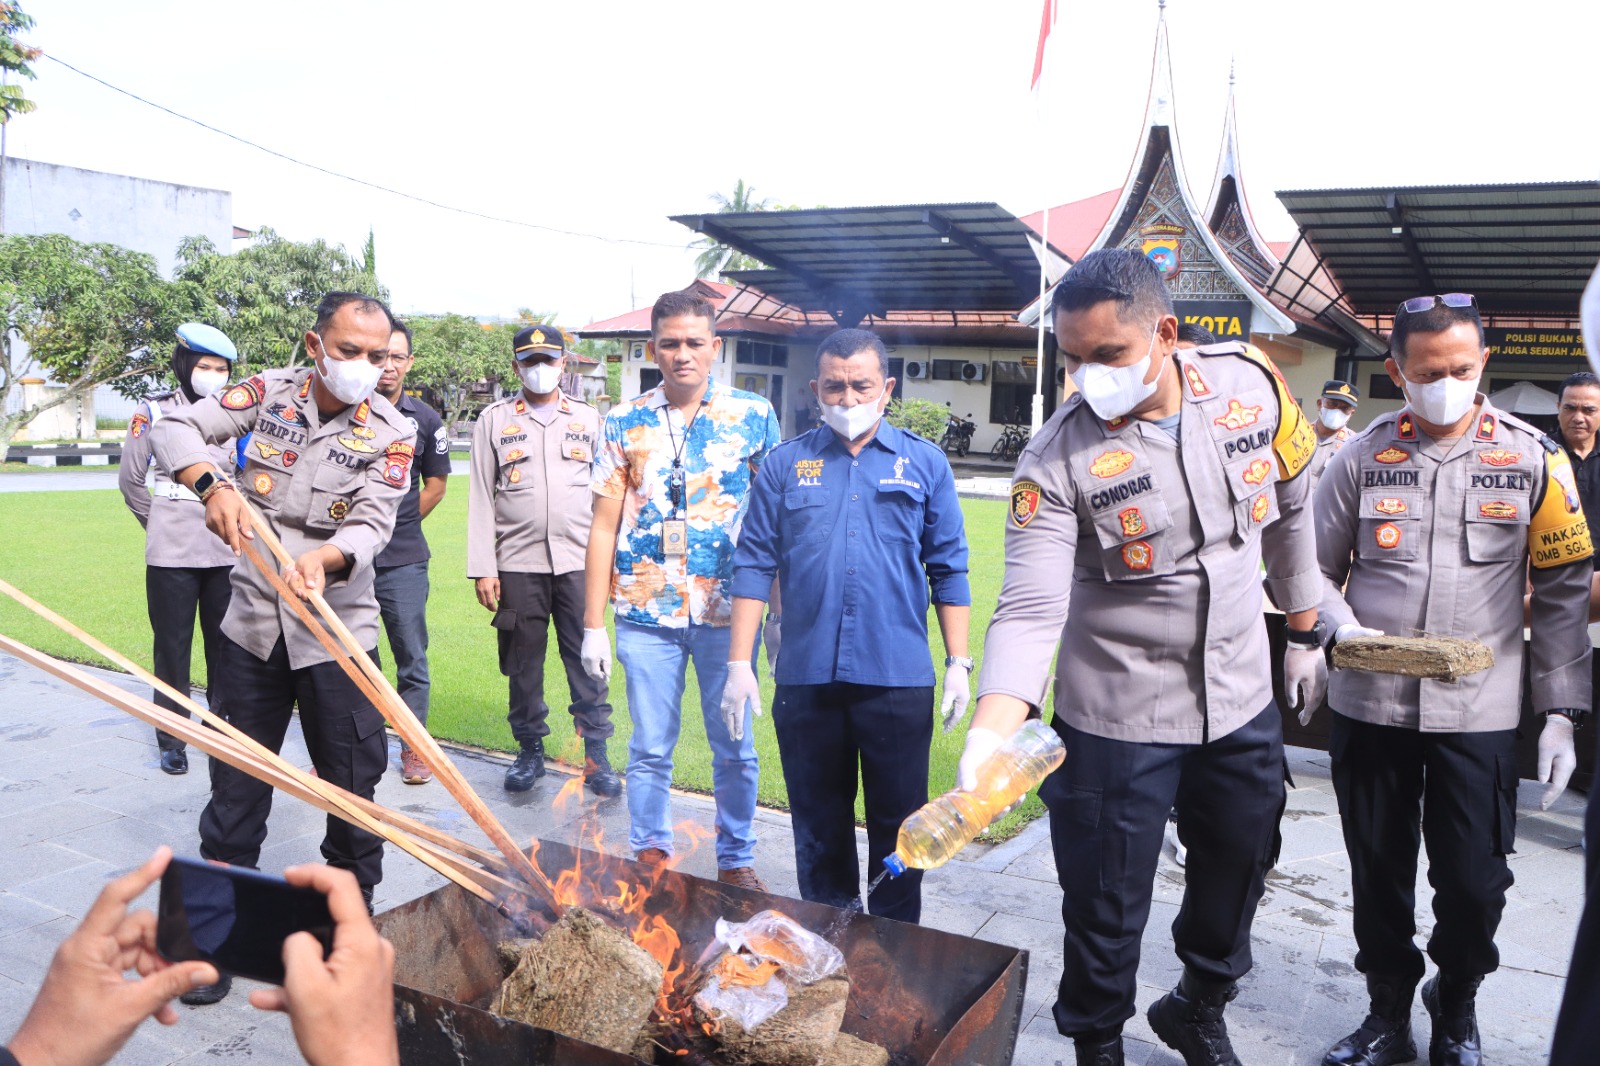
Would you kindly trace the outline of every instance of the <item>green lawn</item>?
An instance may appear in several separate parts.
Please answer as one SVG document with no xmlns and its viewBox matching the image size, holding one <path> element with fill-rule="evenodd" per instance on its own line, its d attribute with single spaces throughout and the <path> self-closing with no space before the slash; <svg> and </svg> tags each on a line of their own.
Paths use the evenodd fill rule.
<svg viewBox="0 0 1600 1066">
<path fill-rule="evenodd" d="M 144 600 L 143 534 L 114 489 L 86 491 L 0 494 L 0 576 L 137 661 L 150 662 L 149 632 Z M 499 674 L 489 612 L 479 606 L 465 572 L 466 479 L 456 478 L 443 502 L 424 525 L 434 554 L 429 614 L 433 684 L 429 728 L 438 737 L 492 749 L 511 750 L 515 747 L 506 720 L 507 681 Z M 982 667 L 982 639 L 998 595 L 1003 563 L 1004 502 L 968 500 L 962 502 L 969 537 L 972 592 L 972 655 Z M 688 708 L 677 753 L 675 780 L 683 788 L 710 791 L 710 753 L 698 708 L 698 692 L 691 672 L 683 705 Z M 0 596 L 0 631 L 49 654 L 94 662 L 87 648 Z M 545 696 L 552 709 L 550 750 L 558 756 L 581 762 L 581 750 L 567 713 L 568 688 L 551 639 Z M 786 809 L 788 801 L 769 718 L 756 722 L 756 742 L 763 766 L 759 798 L 765 804 Z M 936 729 L 931 760 L 931 788 L 935 794 L 952 786 L 965 732 L 944 735 Z M 610 685 L 618 732 L 611 748 L 614 763 L 623 765 L 629 728 L 620 666 Z M 1035 796 L 996 831 L 1002 837 L 1044 811 Z M 945 653 L 930 611 L 934 663 L 942 663 Z M 193 677 L 205 677 L 197 640 Z M 772 685 L 763 679 L 764 705 L 771 706 Z"/>
</svg>

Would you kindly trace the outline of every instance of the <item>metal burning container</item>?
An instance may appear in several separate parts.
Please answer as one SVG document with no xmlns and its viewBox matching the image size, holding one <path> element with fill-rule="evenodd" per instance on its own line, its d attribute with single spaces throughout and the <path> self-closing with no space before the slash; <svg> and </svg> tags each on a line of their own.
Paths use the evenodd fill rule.
<svg viewBox="0 0 1600 1066">
<path fill-rule="evenodd" d="M 650 881 L 642 912 L 677 932 L 684 964 L 692 964 L 713 940 L 715 920 L 743 921 L 764 909 L 778 909 L 833 941 L 845 955 L 851 986 L 843 1031 L 886 1048 L 896 1066 L 1005 1066 L 1012 1058 L 1020 1023 L 1028 958 L 1024 950 L 769 894 L 750 892 L 672 871 L 653 873 L 630 861 L 541 840 L 536 859 L 543 870 L 583 870 L 582 884 Z M 376 917 L 376 924 L 396 949 L 396 1014 L 403 1063 L 556 1064 L 563 1066 L 639 1066 L 640 1060 L 490 1014 L 486 1008 L 503 975 L 496 944 L 518 934 L 509 918 L 452 884 Z M 564 877 L 569 889 L 581 879 Z"/>
</svg>

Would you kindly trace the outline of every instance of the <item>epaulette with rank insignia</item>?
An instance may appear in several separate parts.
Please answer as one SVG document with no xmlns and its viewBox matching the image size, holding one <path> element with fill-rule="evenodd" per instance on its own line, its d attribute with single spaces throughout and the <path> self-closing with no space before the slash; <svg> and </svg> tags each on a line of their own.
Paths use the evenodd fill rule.
<svg viewBox="0 0 1600 1066">
<path fill-rule="evenodd" d="M 1540 434 L 1539 441 L 1541 445 L 1548 454 L 1555 454 L 1561 450 L 1560 445 L 1547 434 Z"/>
<path fill-rule="evenodd" d="M 1273 441 L 1273 449 L 1279 464 L 1280 479 L 1287 481 L 1293 478 L 1306 468 L 1316 449 L 1315 431 L 1298 406 L 1286 381 L 1272 360 L 1257 347 L 1239 342 L 1225 342 L 1193 349 L 1199 354 L 1206 356 L 1236 355 L 1255 365 L 1268 375 L 1274 386 L 1280 406 L 1277 431 Z"/>
</svg>

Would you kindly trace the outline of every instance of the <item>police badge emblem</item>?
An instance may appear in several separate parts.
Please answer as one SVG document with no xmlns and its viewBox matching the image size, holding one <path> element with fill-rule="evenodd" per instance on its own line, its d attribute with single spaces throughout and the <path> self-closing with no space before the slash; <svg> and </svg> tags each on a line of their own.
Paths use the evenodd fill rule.
<svg viewBox="0 0 1600 1066">
<path fill-rule="evenodd" d="M 1037 513 L 1040 505 L 1042 490 L 1040 486 L 1030 481 L 1019 481 L 1013 485 L 1011 493 L 1011 519 L 1018 528 L 1025 528 Z"/>
</svg>

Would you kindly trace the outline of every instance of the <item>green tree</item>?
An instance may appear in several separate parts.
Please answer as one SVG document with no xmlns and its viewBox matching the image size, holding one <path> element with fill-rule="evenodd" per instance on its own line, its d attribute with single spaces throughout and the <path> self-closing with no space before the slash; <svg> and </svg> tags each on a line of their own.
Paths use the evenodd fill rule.
<svg viewBox="0 0 1600 1066">
<path fill-rule="evenodd" d="M 407 379 L 408 386 L 425 387 L 435 393 L 446 428 L 452 428 L 469 412 L 496 398 L 495 385 L 516 383 L 511 371 L 512 337 L 519 325 L 488 325 L 458 314 L 407 318 L 414 334 L 413 345 L 414 363 Z"/>
<path fill-rule="evenodd" d="M 693 249 L 700 249 L 696 262 L 697 278 L 714 278 L 732 270 L 760 269 L 766 265 L 710 237 L 703 237 L 689 245 Z M 756 212 L 774 209 L 771 199 L 756 200 L 754 187 L 746 185 L 741 178 L 737 182 L 731 197 L 716 192 L 711 196 L 719 214 Z"/>
<path fill-rule="evenodd" d="M 177 280 L 197 288 L 212 320 L 228 333 L 240 352 L 240 369 L 247 372 L 296 366 L 303 360 L 304 333 L 314 326 L 316 306 L 326 292 L 337 290 L 355 291 L 387 300 L 388 294 L 368 267 L 373 248 L 370 233 L 367 247 L 368 263 L 353 257 L 345 248 L 322 241 L 298 242 L 282 238 L 269 227 L 261 228 L 248 248 L 222 255 L 206 237 L 184 239 L 178 250 Z"/>
<path fill-rule="evenodd" d="M 949 409 L 942 404 L 922 399 L 897 399 L 892 401 L 885 416 L 889 424 L 917 434 L 931 441 L 938 442 L 945 431 Z"/>
<path fill-rule="evenodd" d="M 12 83 L 12 74 L 21 79 L 35 80 L 36 75 L 30 64 L 42 54 L 39 48 L 17 42 L 16 35 L 34 28 L 34 20 L 24 12 L 18 4 L 0 0 L 0 222 L 4 216 L 4 173 L 6 154 L 6 137 L 11 117 L 28 113 L 36 108 L 35 102 L 27 98 L 22 87 Z"/>
<path fill-rule="evenodd" d="M 153 257 L 109 244 L 82 244 L 60 233 L 38 236 L 14 235 L 0 238 L 0 374 L 0 461 L 17 429 L 43 412 L 107 384 L 130 397 L 146 391 L 149 378 L 160 375 L 177 326 L 191 318 L 204 318 L 192 288 L 164 281 Z M 45 375 L 65 387 L 45 401 L 10 412 L 9 398 L 23 377 Z"/>
</svg>

